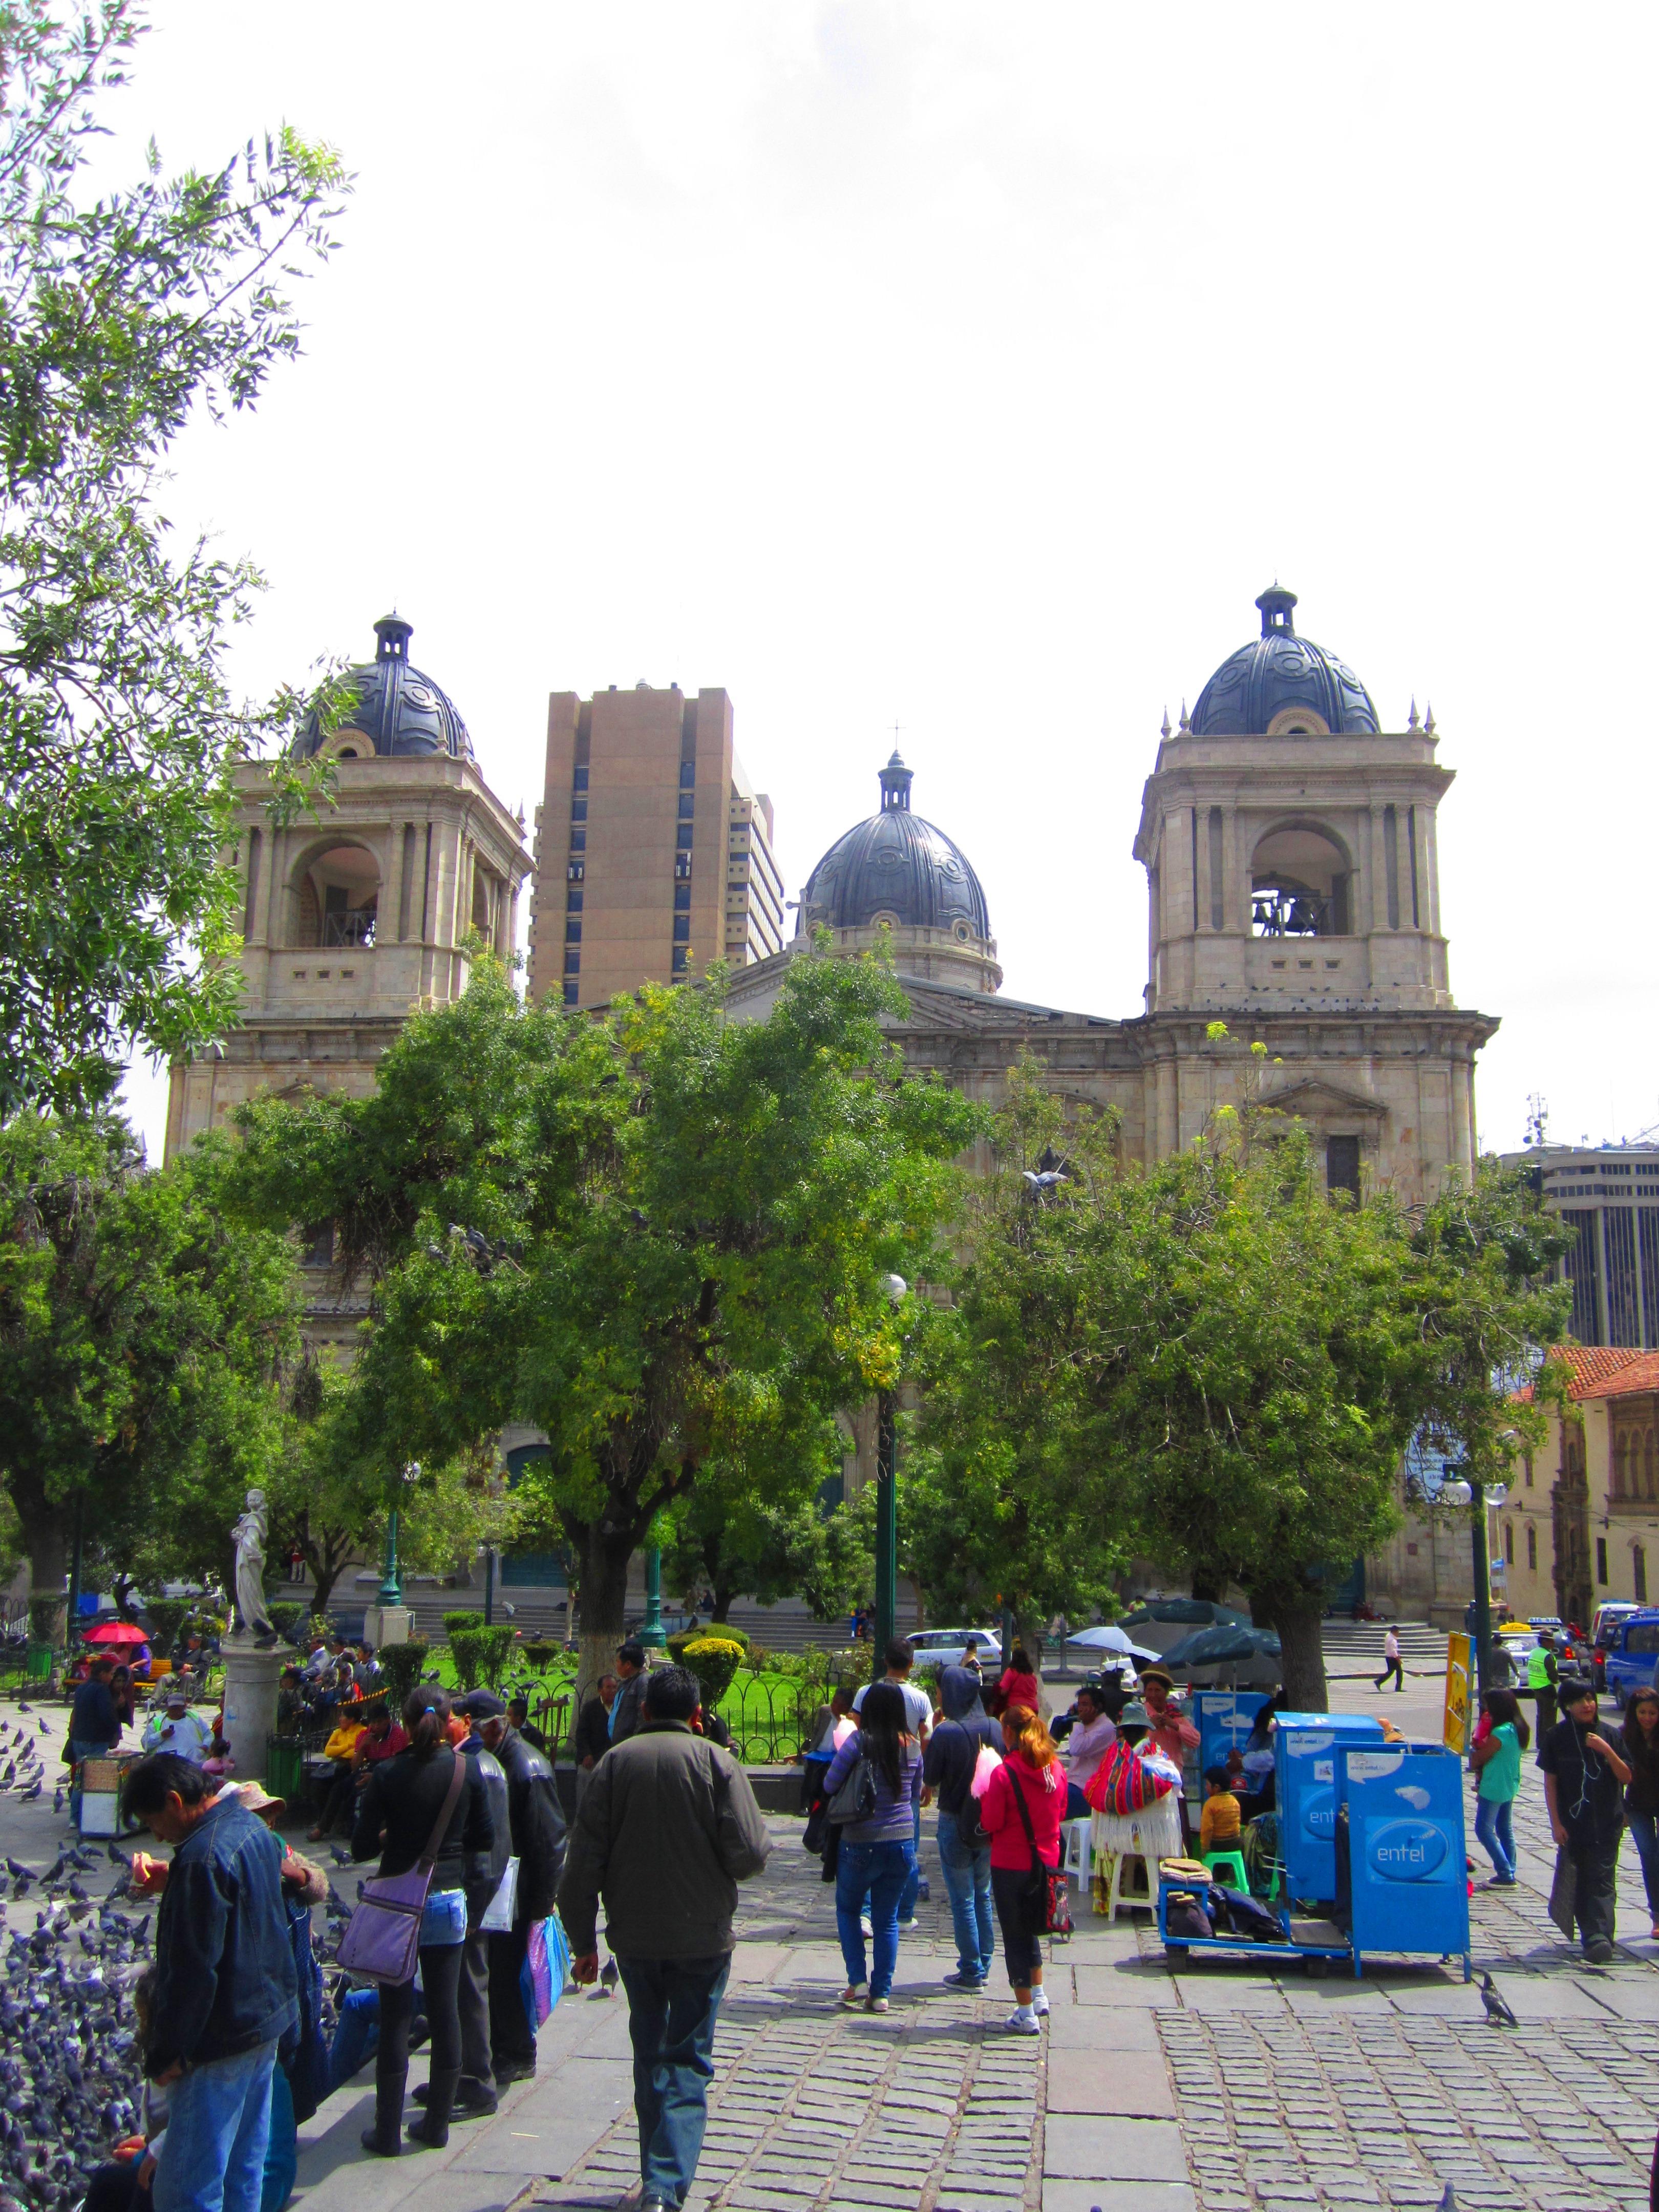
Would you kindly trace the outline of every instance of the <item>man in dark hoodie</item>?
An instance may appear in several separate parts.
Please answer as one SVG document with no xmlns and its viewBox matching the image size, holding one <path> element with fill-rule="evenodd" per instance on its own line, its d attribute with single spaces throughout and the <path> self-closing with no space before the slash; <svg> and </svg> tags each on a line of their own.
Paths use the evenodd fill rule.
<svg viewBox="0 0 1659 2212">
<path fill-rule="evenodd" d="M 959 1667 L 943 1669 L 939 1686 L 944 1717 L 928 1737 L 924 1757 L 924 1781 L 939 1797 L 938 1844 L 958 1953 L 957 1971 L 943 1978 L 949 1986 L 971 1991 L 982 1988 L 994 1954 L 995 1933 L 992 1899 L 989 1839 L 979 1830 L 971 1785 L 981 1747 L 1002 1757 L 1001 1731 L 986 1713 L 981 1697 L 981 1681 L 978 1674 Z"/>
</svg>

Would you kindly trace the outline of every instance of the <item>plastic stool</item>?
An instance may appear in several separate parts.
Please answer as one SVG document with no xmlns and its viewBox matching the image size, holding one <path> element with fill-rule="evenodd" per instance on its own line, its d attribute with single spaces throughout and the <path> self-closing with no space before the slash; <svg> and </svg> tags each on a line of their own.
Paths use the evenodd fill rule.
<svg viewBox="0 0 1659 2212">
<path fill-rule="evenodd" d="M 1142 1905 L 1156 1910 L 1156 1896 L 1152 1887 L 1150 1869 L 1145 1857 L 1132 1854 L 1117 1854 L 1115 1859 L 1108 1902 L 1107 1918 L 1115 1921 L 1121 1905 L 1130 1906 Z M 1139 1891 L 1127 1890 L 1124 1886 L 1125 1868 L 1133 1861 L 1140 1867 L 1142 1887 Z"/>
<path fill-rule="evenodd" d="M 1203 1862 L 1214 1874 L 1225 1868 L 1236 1873 L 1236 1880 L 1232 1885 L 1247 1894 L 1250 1893 L 1250 1883 L 1243 1853 L 1237 1850 L 1215 1850 L 1203 1855 Z"/>
<path fill-rule="evenodd" d="M 1061 1831 L 1064 1844 L 1063 1869 L 1068 1877 L 1074 1877 L 1083 1887 L 1088 1887 L 1091 1875 L 1092 1817 L 1088 1817 L 1065 1823 Z"/>
</svg>

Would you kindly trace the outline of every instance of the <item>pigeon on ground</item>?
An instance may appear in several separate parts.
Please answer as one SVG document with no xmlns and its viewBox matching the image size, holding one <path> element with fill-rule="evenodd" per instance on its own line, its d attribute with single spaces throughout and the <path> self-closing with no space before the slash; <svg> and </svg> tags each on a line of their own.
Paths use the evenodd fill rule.
<svg viewBox="0 0 1659 2212">
<path fill-rule="evenodd" d="M 15 1878 L 33 1878 L 33 1869 L 12 1858 L 8 1856 L 5 1862 L 6 1870 Z"/>
<path fill-rule="evenodd" d="M 1457 2203 L 1453 2185 L 1449 2182 L 1445 2186 L 1437 2212 L 1457 2212 Z"/>
<path fill-rule="evenodd" d="M 130 1869 L 131 1864 L 131 1856 L 120 1850 L 114 1842 L 111 1841 L 106 1844 L 106 1856 L 110 1862 Z"/>
<path fill-rule="evenodd" d="M 33 1802 L 42 1795 L 44 1785 L 44 1780 L 37 1779 L 29 1789 L 21 1793 L 20 1802 Z"/>
<path fill-rule="evenodd" d="M 1495 2025 L 1513 2027 L 1518 2027 L 1519 2023 L 1510 2007 L 1496 1988 L 1490 1972 L 1483 1972 L 1480 1977 L 1481 1986 L 1481 2001 L 1489 2021 Z"/>
<path fill-rule="evenodd" d="M 603 1993 L 607 1996 L 614 1994 L 619 1979 L 619 1972 L 615 1959 L 606 1959 L 600 1971 L 599 1980 Z"/>
<path fill-rule="evenodd" d="M 53 1805 L 54 1815 L 58 1814 L 62 1812 L 65 1792 L 61 1785 L 55 1790 Z"/>
<path fill-rule="evenodd" d="M 38 1723 L 39 1731 L 42 1735 L 50 1735 L 49 1724 L 45 1718 L 40 1718 Z M 21 1710 L 27 1711 L 31 1709 L 24 1705 Z"/>
</svg>

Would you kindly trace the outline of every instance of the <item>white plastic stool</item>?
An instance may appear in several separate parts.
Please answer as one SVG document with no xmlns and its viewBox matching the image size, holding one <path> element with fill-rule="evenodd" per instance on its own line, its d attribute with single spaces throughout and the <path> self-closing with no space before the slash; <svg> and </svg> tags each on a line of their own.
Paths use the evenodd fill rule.
<svg viewBox="0 0 1659 2212">
<path fill-rule="evenodd" d="M 1120 1853 L 1115 1858 L 1109 1896 L 1107 1918 L 1115 1921 L 1121 1905 L 1132 1908 L 1136 1906 L 1154 1907 L 1156 1900 L 1151 1887 L 1150 1869 L 1145 1858 L 1131 1853 Z M 1138 1890 L 1125 1889 L 1124 1881 L 1125 1869 L 1132 1861 L 1140 1868 L 1142 1887 Z"/>
<path fill-rule="evenodd" d="M 1067 1876 L 1075 1878 L 1082 1887 L 1088 1887 L 1091 1875 L 1091 1844 L 1093 1824 L 1091 1817 L 1085 1817 L 1063 1824 L 1062 1832 L 1064 1841 L 1063 1868 Z"/>
</svg>

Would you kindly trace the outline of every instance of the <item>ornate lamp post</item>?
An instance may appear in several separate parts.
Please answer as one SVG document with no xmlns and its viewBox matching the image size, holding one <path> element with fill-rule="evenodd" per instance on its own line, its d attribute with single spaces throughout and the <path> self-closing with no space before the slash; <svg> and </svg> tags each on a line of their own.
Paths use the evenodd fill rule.
<svg viewBox="0 0 1659 2212">
<path fill-rule="evenodd" d="M 896 1398 L 893 1391 L 883 1389 L 878 1395 L 877 1514 L 875 1571 L 874 1665 L 878 1676 L 886 1644 L 895 1635 L 896 1610 Z M 897 1274 L 888 1275 L 882 1286 L 891 1305 L 896 1310 L 908 1292 L 908 1285 Z"/>
<path fill-rule="evenodd" d="M 389 1510 L 381 1583 L 376 1594 L 380 1606 L 401 1607 L 403 1601 L 398 1554 L 398 1509 L 395 1501 Z M 407 1462 L 402 1472 L 402 1481 L 411 1487 L 420 1479 L 421 1468 L 418 1462 Z"/>
<path fill-rule="evenodd" d="M 647 1547 L 645 1556 L 645 1588 L 646 1610 L 638 1640 L 647 1650 L 663 1649 L 667 1640 L 662 1621 L 661 1600 L 661 1554 L 659 1547 L 653 1546 Z"/>
<path fill-rule="evenodd" d="M 1488 1487 L 1471 1471 L 1444 1481 L 1438 1495 L 1446 1504 L 1470 1507 L 1474 1605 L 1477 1688 L 1482 1701 L 1491 1683 L 1492 1620 L 1487 1515 L 1489 1509 L 1503 1505 L 1507 1497 L 1507 1486 L 1499 1483 Z"/>
</svg>

